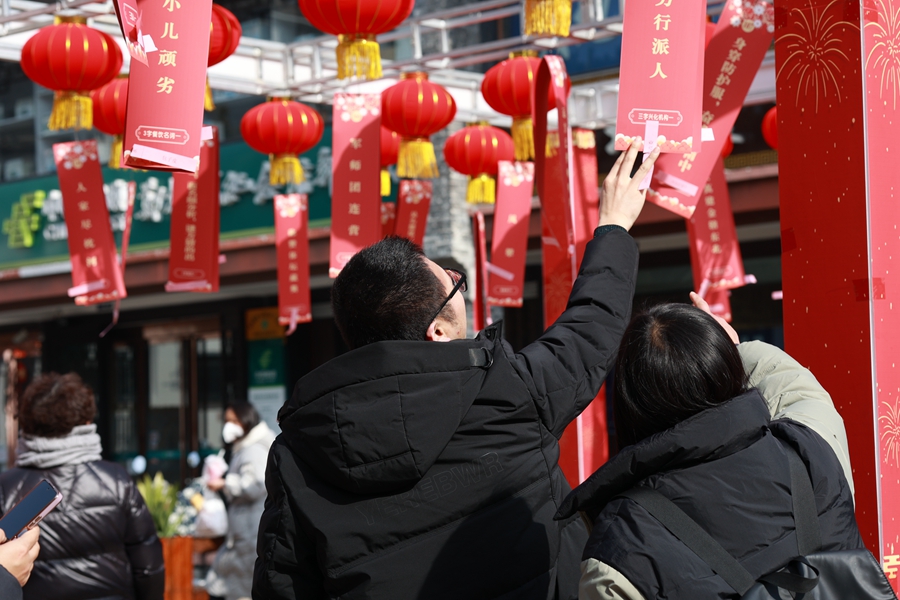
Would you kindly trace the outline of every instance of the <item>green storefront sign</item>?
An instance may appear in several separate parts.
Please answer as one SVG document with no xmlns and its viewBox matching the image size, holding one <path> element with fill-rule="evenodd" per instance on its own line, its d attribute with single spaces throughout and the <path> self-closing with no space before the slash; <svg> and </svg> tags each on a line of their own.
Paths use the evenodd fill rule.
<svg viewBox="0 0 900 600">
<path fill-rule="evenodd" d="M 56 176 L 52 175 L 0 185 L 0 220 L 2 227 L 0 238 L 0 270 L 68 260 L 67 233 L 62 213 L 62 200 Z M 242 142 L 223 144 L 220 151 L 221 178 L 220 191 L 221 217 L 221 239 L 225 240 L 274 232 L 272 196 L 285 190 L 271 187 L 268 182 L 268 158 L 254 151 Z M 116 241 L 120 242 L 127 199 L 127 182 L 136 181 L 137 191 L 129 252 L 168 247 L 169 240 L 169 214 L 171 210 L 171 173 L 154 171 L 115 170 L 104 167 L 105 194 Z M 309 195 L 310 227 L 327 225 L 330 218 L 331 154 L 331 127 L 326 127 L 321 143 L 300 157 L 307 181 L 293 189 Z"/>
</svg>

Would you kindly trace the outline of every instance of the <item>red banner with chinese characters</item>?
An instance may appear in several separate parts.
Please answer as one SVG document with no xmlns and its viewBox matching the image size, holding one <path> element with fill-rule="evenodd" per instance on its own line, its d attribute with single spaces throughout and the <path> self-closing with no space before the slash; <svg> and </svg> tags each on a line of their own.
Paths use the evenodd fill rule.
<svg viewBox="0 0 900 600">
<path fill-rule="evenodd" d="M 361 249 L 382 239 L 381 207 L 380 134 L 380 120 L 381 100 L 379 94 L 356 94 L 336 93 L 334 98 L 332 144 L 333 160 L 332 164 L 334 185 L 332 195 L 330 259 L 329 275 L 335 278 L 350 258 Z"/>
<path fill-rule="evenodd" d="M 660 0 L 651 2 L 627 2 L 624 8 L 621 62 L 626 68 L 621 69 L 615 140 L 615 149 L 627 150 L 635 136 L 657 144 L 662 152 L 683 154 L 699 150 L 701 128 L 700 117 L 702 110 L 702 67 L 706 4 L 703 0 Z"/>
<path fill-rule="evenodd" d="M 687 220 L 687 226 L 694 282 L 694 288 L 700 296 L 706 298 L 710 291 L 726 290 L 744 286 L 745 276 L 724 169 L 723 159 L 720 157 L 707 184 L 702 191 L 701 200 L 691 219 Z"/>
<path fill-rule="evenodd" d="M 411 240 L 421 246 L 423 241 L 432 194 L 432 182 L 427 180 L 401 180 L 399 187 L 395 227 L 394 234 Z"/>
<path fill-rule="evenodd" d="M 495 206 L 491 248 L 491 260 L 487 267 L 489 272 L 487 302 L 492 305 L 508 307 L 522 307 L 528 235 L 534 175 L 534 165 L 530 162 L 499 161 L 498 165 L 497 188 L 497 197 Z"/>
<path fill-rule="evenodd" d="M 774 5 L 764 0 L 746 0 L 742 2 L 727 2 L 724 6 L 712 39 L 707 46 L 704 63 L 702 126 L 711 128 L 715 140 L 703 142 L 702 150 L 682 155 L 663 155 L 656 161 L 652 187 L 646 199 L 689 220 L 693 213 L 705 185 L 722 151 L 761 63 L 772 42 L 774 31 Z"/>
<path fill-rule="evenodd" d="M 212 0 L 139 0 L 125 3 L 130 6 L 118 6 L 120 20 L 133 57 L 142 53 L 147 60 L 135 60 L 131 63 L 124 143 L 123 164 L 133 168 L 195 172 L 199 160 L 211 15 Z"/>
<path fill-rule="evenodd" d="M 310 275 L 308 229 L 308 200 L 305 194 L 275 195 L 274 203 L 279 301 L 279 323 L 288 326 L 287 335 L 291 335 L 299 324 L 312 321 L 311 308 Z"/>
<path fill-rule="evenodd" d="M 593 131 L 573 128 L 573 186 L 576 223 L 575 229 L 577 262 L 580 266 L 586 245 L 593 237 L 593 233 L 599 223 L 599 198 L 598 167 L 595 136 Z"/>
<path fill-rule="evenodd" d="M 396 214 L 396 202 L 381 202 L 381 214 L 382 236 L 387 237 L 393 235 L 395 230 Z"/>
<path fill-rule="evenodd" d="M 119 300 L 126 297 L 123 275 L 118 259 L 103 187 L 102 171 L 98 156 L 96 140 L 54 144 L 53 150 L 63 201 L 63 211 L 68 233 L 68 244 L 72 267 L 73 287 L 67 292 L 79 306 Z"/>
<path fill-rule="evenodd" d="M 212 139 L 201 142 L 200 168 L 196 173 L 174 173 L 173 195 L 170 231 L 169 277 L 165 289 L 169 292 L 189 291 L 196 292 L 216 292 L 219 288 L 219 219 L 220 215 L 219 194 L 220 185 L 218 131 L 214 130 Z"/>
<path fill-rule="evenodd" d="M 479 210 L 472 213 L 475 270 L 474 277 L 469 279 L 472 299 L 473 329 L 476 333 L 491 324 L 490 312 L 486 293 L 488 282 L 486 236 L 486 230 L 484 216 Z"/>
</svg>

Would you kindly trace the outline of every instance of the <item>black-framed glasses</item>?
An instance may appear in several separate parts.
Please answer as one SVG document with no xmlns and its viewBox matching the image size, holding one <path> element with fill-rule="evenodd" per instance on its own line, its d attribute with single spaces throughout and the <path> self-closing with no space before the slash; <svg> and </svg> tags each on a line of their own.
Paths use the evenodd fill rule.
<svg viewBox="0 0 900 600">
<path fill-rule="evenodd" d="M 455 269 L 449 268 L 444 268 L 444 271 L 454 280 L 454 286 L 433 316 L 429 321 L 429 326 L 440 314 L 455 294 L 459 291 L 463 293 L 467 291 L 467 279 L 465 273 Z"/>
</svg>

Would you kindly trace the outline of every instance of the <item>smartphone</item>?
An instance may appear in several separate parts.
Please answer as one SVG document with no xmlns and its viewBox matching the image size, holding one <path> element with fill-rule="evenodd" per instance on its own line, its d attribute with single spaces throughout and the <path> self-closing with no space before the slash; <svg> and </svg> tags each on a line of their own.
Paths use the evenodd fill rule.
<svg viewBox="0 0 900 600">
<path fill-rule="evenodd" d="M 11 540 L 33 528 L 51 511 L 62 501 L 62 495 L 48 480 L 43 480 L 37 485 L 0 519 L 0 527 L 6 534 L 7 540 Z"/>
</svg>

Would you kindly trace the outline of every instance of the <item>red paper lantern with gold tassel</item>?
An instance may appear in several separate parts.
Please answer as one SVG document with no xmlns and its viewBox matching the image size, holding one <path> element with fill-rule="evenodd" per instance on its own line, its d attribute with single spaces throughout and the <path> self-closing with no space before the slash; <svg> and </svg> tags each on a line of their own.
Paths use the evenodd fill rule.
<svg viewBox="0 0 900 600">
<path fill-rule="evenodd" d="M 232 12 L 221 6 L 214 3 L 212 7 L 208 56 L 208 68 L 223 61 L 234 53 L 239 45 L 242 32 L 241 24 Z M 210 111 L 215 109 L 211 89 L 207 81 L 204 109 Z"/>
<path fill-rule="evenodd" d="M 469 181 L 466 200 L 471 203 L 494 203 L 496 198 L 496 184 L 495 177 L 498 172 L 498 160 L 512 161 L 514 157 L 513 139 L 506 132 L 485 122 L 467 126 L 449 137 L 444 147 L 444 156 L 449 166 L 459 172 L 469 176 Z"/>
<path fill-rule="evenodd" d="M 127 75 L 120 75 L 102 87 L 91 93 L 93 104 L 93 124 L 96 129 L 108 135 L 114 136 L 114 140 L 110 155 L 109 167 L 119 169 L 123 149 L 123 136 L 125 129 L 125 119 L 129 81 Z"/>
<path fill-rule="evenodd" d="M 399 82 L 382 92 L 382 125 L 402 136 L 398 156 L 398 175 L 402 178 L 435 178 L 439 176 L 434 148 L 428 137 L 447 126 L 453 119 L 456 113 L 456 105 L 451 95 L 441 86 L 429 81 L 426 74 L 422 72 L 404 73 Z"/>
<path fill-rule="evenodd" d="M 109 35 L 87 26 L 85 17 L 56 16 L 54 24 L 42 28 L 24 44 L 21 54 L 21 66 L 26 75 L 33 81 L 44 87 L 55 91 L 54 103 L 48 126 L 50 130 L 73 129 L 90 129 L 92 125 L 92 104 L 90 92 L 111 81 L 121 70 L 123 59 L 119 47 Z"/>
<path fill-rule="evenodd" d="M 326 33 L 338 36 L 339 42 L 336 49 L 338 68 L 338 79 L 344 79 L 353 76 L 364 79 L 379 79 L 382 75 L 380 49 L 375 36 L 395 29 L 411 14 L 414 6 L 414 0 L 298 0 L 300 10 L 313 26 Z"/>
<path fill-rule="evenodd" d="M 317 111 L 303 104 L 293 101 L 286 97 L 270 97 L 266 102 L 255 107 L 246 113 L 241 121 L 241 134 L 246 143 L 257 152 L 269 154 L 271 163 L 270 180 L 271 185 L 282 185 L 290 183 L 301 183 L 304 179 L 298 156 L 314 147 L 321 139 L 324 129 L 324 121 Z"/>
<path fill-rule="evenodd" d="M 499 63 L 487 71 L 482 82 L 482 94 L 489 106 L 498 112 L 513 117 L 512 136 L 515 146 L 515 160 L 523 161 L 535 159 L 532 120 L 534 87 L 540 60 L 534 50 L 512 52 L 508 59 Z M 548 101 L 548 110 L 556 106 L 551 85 Z"/>
<path fill-rule="evenodd" d="M 569 35 L 572 13 L 572 0 L 526 0 L 525 7 L 525 35 L 550 35 L 564 37 Z"/>
<path fill-rule="evenodd" d="M 397 163 L 401 138 L 397 133 L 382 126 L 380 133 L 380 155 L 381 177 L 381 195 L 384 197 L 389 196 L 391 192 L 391 176 L 386 168 Z"/>
</svg>

